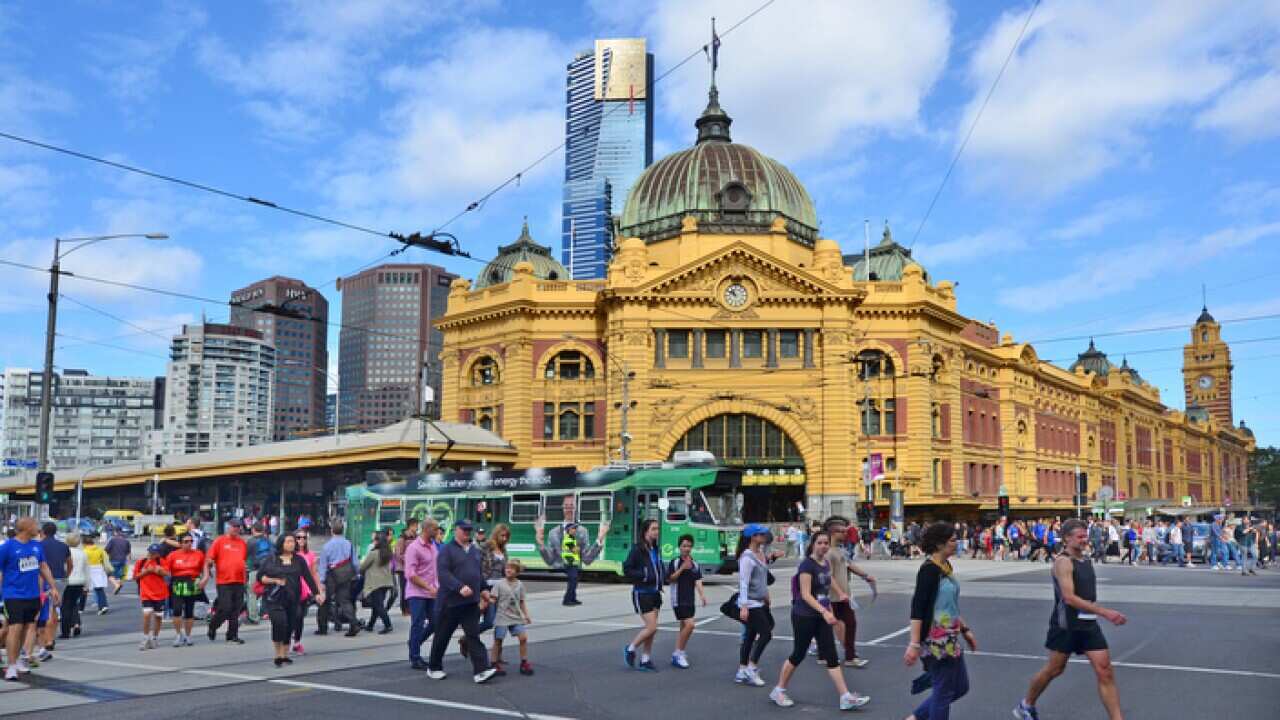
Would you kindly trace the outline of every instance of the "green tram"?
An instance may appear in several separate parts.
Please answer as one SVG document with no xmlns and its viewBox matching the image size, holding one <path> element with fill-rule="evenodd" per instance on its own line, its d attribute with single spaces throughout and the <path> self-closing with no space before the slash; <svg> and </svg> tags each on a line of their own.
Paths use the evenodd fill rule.
<svg viewBox="0 0 1280 720">
<path fill-rule="evenodd" d="M 694 558 L 705 567 L 731 573 L 731 558 L 741 526 L 741 472 L 714 466 L 713 459 L 694 466 L 654 463 L 607 466 L 580 474 L 573 467 L 522 470 L 482 470 L 456 473 L 402 474 L 385 471 L 367 471 L 366 482 L 347 487 L 345 519 L 352 539 L 363 554 L 374 531 L 388 528 L 396 537 L 409 517 L 433 518 L 450 533 L 454 521 L 464 518 L 490 533 L 497 523 L 505 523 L 512 533 L 507 552 L 533 570 L 549 568 L 535 544 L 535 524 L 542 518 L 547 534 L 564 520 L 564 499 L 571 496 L 576 502 L 576 522 L 586 528 L 594 541 L 603 522 L 610 523 L 600 556 L 583 571 L 622 574 L 622 564 L 636 539 L 638 524 L 646 518 L 659 519 L 661 552 L 666 559 L 676 556 L 678 538 L 687 532 L 695 538 Z"/>
</svg>

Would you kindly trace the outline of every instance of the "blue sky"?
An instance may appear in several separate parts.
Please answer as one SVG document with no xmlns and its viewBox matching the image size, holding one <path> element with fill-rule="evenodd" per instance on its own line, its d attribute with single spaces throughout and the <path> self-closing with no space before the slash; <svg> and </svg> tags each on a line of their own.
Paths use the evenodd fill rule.
<svg viewBox="0 0 1280 720">
<path fill-rule="evenodd" d="M 863 219 L 890 223 L 898 240 L 911 244 L 943 175 L 1025 20 L 1030 4 L 778 0 L 731 33 L 724 32 L 759 2 L 405 3 L 380 0 L 209 3 L 64 1 L 0 6 L 0 131 L 29 136 L 371 227 L 402 232 L 430 230 L 562 139 L 564 64 L 595 37 L 645 36 L 661 73 L 705 42 L 712 14 L 722 30 L 721 100 L 735 120 L 734 137 L 790 165 L 817 202 L 823 233 L 853 251 L 861 247 Z M 1117 3 L 1043 1 L 913 250 L 934 277 L 957 280 L 961 311 L 1035 343 L 1041 356 L 1068 363 L 1088 342 L 1048 340 L 1193 322 L 1204 285 L 1218 320 L 1280 313 L 1280 7 L 1273 3 Z M 268 274 L 293 275 L 324 289 L 337 310 L 332 281 L 391 250 L 391 242 L 0 141 L 0 258 L 47 265 L 53 237 L 112 232 L 168 232 L 171 241 L 102 243 L 67 259 L 71 270 L 216 298 Z M 58 365 L 116 374 L 164 374 L 165 337 L 202 314 L 224 320 L 227 308 L 67 281 L 64 294 L 132 325 L 68 302 L 61 309 Z M 449 228 L 476 259 L 517 236 L 524 214 L 539 241 L 556 243 L 563 156 L 559 153 Z M 1280 439 L 1279 319 L 1225 323 L 1236 361 L 1236 415 L 1249 421 L 1265 444 Z M 0 365 L 37 367 L 41 361 L 46 277 L 0 267 Z M 705 96 L 708 64 L 696 57 L 657 86 L 656 156 L 688 145 Z M 1180 351 L 1186 329 L 1100 338 L 1115 362 L 1127 356 L 1173 407 L 1181 407 Z M 474 277 L 477 263 L 410 253 Z"/>
</svg>

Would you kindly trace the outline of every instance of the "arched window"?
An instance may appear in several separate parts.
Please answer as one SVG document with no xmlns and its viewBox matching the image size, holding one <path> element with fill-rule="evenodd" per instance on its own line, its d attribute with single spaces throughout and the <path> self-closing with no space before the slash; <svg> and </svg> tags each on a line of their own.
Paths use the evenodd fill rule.
<svg viewBox="0 0 1280 720">
<path fill-rule="evenodd" d="M 475 362 L 472 367 L 471 380 L 471 384 L 476 386 L 485 385 L 495 385 L 500 383 L 500 375 L 498 366 L 496 360 L 490 356 L 484 356 Z"/>
<path fill-rule="evenodd" d="M 749 465 L 765 463 L 780 467 L 798 467 L 804 465 L 795 444 L 779 426 L 761 417 L 744 414 L 722 414 L 705 420 L 692 427 L 674 446 L 673 450 L 705 450 L 711 452 L 724 463 L 732 465 Z"/>
<path fill-rule="evenodd" d="M 545 378 L 549 380 L 567 380 L 594 379 L 594 366 L 590 359 L 580 352 L 573 350 L 567 350 L 559 353 L 547 363 L 545 371 Z"/>
<path fill-rule="evenodd" d="M 483 429 L 487 431 L 493 431 L 493 417 L 487 414 L 480 417 L 477 424 Z"/>
<path fill-rule="evenodd" d="M 569 408 L 564 408 L 560 411 L 559 418 L 559 440 L 577 440 L 579 436 L 579 414 L 575 409 Z"/>
<path fill-rule="evenodd" d="M 878 350 L 864 350 L 857 354 L 856 361 L 860 366 L 859 375 L 863 380 L 881 377 L 890 378 L 894 375 L 894 365 L 890 357 Z"/>
</svg>

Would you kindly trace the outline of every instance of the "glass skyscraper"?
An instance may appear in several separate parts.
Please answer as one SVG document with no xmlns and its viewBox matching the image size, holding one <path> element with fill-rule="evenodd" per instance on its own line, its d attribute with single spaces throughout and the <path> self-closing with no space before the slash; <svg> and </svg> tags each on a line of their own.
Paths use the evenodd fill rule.
<svg viewBox="0 0 1280 720">
<path fill-rule="evenodd" d="M 594 50 L 581 53 L 567 66 L 565 172 L 562 224 L 562 261 L 575 279 L 604 278 L 613 242 L 611 215 L 621 215 L 631 185 L 653 159 L 653 98 L 648 86 L 652 78 L 653 56 L 647 52 L 645 39 L 597 39 Z"/>
</svg>

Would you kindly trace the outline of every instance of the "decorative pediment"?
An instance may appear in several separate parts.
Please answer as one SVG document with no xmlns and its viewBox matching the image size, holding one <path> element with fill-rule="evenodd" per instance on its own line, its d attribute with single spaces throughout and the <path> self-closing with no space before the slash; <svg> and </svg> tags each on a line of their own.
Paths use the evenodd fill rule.
<svg viewBox="0 0 1280 720">
<path fill-rule="evenodd" d="M 665 297 L 685 295 L 710 296 L 727 280 L 740 279 L 747 281 L 758 291 L 761 301 L 821 298 L 860 300 L 865 292 L 852 286 L 842 287 L 840 282 L 828 280 L 819 273 L 792 266 L 764 253 L 745 243 L 736 243 L 697 262 L 661 275 L 634 288 L 616 290 L 616 295 L 660 295 Z"/>
</svg>

